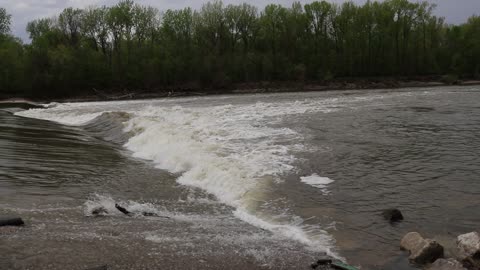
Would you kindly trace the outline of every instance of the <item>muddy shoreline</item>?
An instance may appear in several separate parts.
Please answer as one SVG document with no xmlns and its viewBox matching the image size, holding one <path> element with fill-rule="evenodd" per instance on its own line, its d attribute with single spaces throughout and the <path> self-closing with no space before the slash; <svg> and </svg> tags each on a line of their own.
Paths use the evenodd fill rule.
<svg viewBox="0 0 480 270">
<path fill-rule="evenodd" d="M 40 103 L 61 102 L 90 102 L 103 101 L 126 100 L 134 100 L 164 98 L 199 96 L 224 95 L 255 94 L 278 93 L 305 92 L 336 91 L 351 90 L 384 89 L 420 88 L 437 87 L 445 87 L 454 85 L 461 86 L 467 86 L 480 85 L 480 80 L 463 80 L 447 81 L 441 77 L 420 77 L 416 78 L 391 78 L 339 79 L 328 83 L 314 82 L 269 82 L 247 83 L 236 84 L 228 87 L 208 88 L 204 88 L 193 85 L 186 85 L 161 89 L 151 89 L 147 90 L 143 89 L 107 89 L 101 90 L 93 89 L 84 91 L 84 94 L 67 97 L 46 97 L 0 96 L 0 107 L 8 103 L 16 102 L 23 103 L 32 101 Z"/>
</svg>

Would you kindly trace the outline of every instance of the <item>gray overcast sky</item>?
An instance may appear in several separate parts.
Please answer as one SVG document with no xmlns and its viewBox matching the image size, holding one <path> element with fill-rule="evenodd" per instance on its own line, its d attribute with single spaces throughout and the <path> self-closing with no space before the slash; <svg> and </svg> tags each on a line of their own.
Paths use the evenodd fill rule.
<svg viewBox="0 0 480 270">
<path fill-rule="evenodd" d="M 110 5 L 115 4 L 118 0 L 0 0 L 0 7 L 6 8 L 9 13 L 13 15 L 13 25 L 12 30 L 14 34 L 26 40 L 27 35 L 25 31 L 26 23 L 34 19 L 52 16 L 57 14 L 67 7 L 77 7 L 81 8 L 93 5 Z M 437 4 L 436 14 L 440 16 L 445 17 L 447 22 L 456 24 L 465 22 L 472 14 L 480 15 L 480 0 L 428 0 L 429 2 Z M 153 6 L 161 10 L 174 9 L 186 7 L 198 8 L 208 0 L 136 0 L 137 3 Z M 251 0 L 223 0 L 225 4 L 246 2 L 261 7 L 271 3 L 276 3 L 289 6 L 294 0 L 259 0 L 255 1 Z M 341 3 L 345 0 L 331 0 L 329 2 Z M 352 0 L 358 3 L 364 3 L 366 0 Z M 302 3 L 313 2 L 306 0 L 301 0 Z"/>
</svg>

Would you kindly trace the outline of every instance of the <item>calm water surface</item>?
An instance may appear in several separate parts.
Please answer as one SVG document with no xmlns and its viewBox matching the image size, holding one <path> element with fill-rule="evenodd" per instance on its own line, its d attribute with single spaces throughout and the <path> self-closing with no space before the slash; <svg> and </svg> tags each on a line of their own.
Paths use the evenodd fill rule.
<svg viewBox="0 0 480 270">
<path fill-rule="evenodd" d="M 0 111 L 0 216 L 23 216 L 28 225 L 23 229 L 0 229 L 0 269 L 65 269 L 80 269 L 107 264 L 114 269 L 175 269 L 179 268 L 232 269 L 305 269 L 324 252 L 364 269 L 411 269 L 399 247 L 400 238 L 409 231 L 418 231 L 428 237 L 433 237 L 448 245 L 456 235 L 479 229 L 480 174 L 480 87 L 453 87 L 388 91 L 354 91 L 209 97 L 142 101 L 60 104 L 48 109 L 17 112 Z M 406 220 L 397 224 L 386 223 L 380 215 L 383 208 L 401 208 Z M 163 217 L 124 216 L 113 208 L 116 201 L 134 212 L 150 211 Z M 91 210 L 101 205 L 110 213 L 102 218 L 90 217 Z"/>
</svg>

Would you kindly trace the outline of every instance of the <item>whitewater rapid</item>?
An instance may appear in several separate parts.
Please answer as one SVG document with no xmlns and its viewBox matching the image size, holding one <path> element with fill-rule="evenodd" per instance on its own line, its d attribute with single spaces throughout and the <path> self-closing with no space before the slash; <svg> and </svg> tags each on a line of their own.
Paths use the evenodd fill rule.
<svg viewBox="0 0 480 270">
<path fill-rule="evenodd" d="M 108 133 L 103 137 L 115 137 L 119 130 L 112 127 L 116 121 L 120 123 L 123 134 L 130 134 L 123 146 L 132 152 L 133 157 L 151 161 L 158 168 L 178 175 L 177 183 L 202 189 L 215 196 L 219 201 L 235 208 L 234 214 L 243 221 L 286 237 L 299 241 L 312 249 L 325 252 L 335 257 L 334 240 L 321 226 L 305 226 L 300 218 L 293 215 L 286 220 L 283 213 L 258 211 L 267 201 L 271 187 L 283 181 L 282 176 L 296 173 L 295 163 L 297 159 L 294 153 L 317 150 L 315 146 L 307 145 L 303 133 L 281 126 L 282 119 L 293 115 L 326 114 L 347 107 L 353 102 L 364 102 L 366 98 L 356 98 L 337 98 L 307 99 L 300 101 L 287 101 L 272 103 L 265 102 L 194 106 L 196 99 L 145 101 L 133 101 L 59 104 L 46 109 L 35 109 L 17 113 L 17 115 L 53 121 L 72 126 L 92 126 L 98 129 L 104 126 Z M 331 182 L 317 175 L 297 180 L 321 188 L 327 194 L 327 184 Z M 370 95 L 369 100 L 383 97 Z"/>
</svg>

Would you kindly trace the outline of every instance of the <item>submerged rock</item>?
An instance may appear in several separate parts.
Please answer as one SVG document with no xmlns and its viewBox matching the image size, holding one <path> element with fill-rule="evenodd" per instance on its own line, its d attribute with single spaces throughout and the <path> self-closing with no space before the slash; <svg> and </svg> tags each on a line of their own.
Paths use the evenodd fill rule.
<svg viewBox="0 0 480 270">
<path fill-rule="evenodd" d="M 125 208 L 120 206 L 119 204 L 115 204 L 115 208 L 124 214 L 130 216 L 133 214 Z"/>
<path fill-rule="evenodd" d="M 444 252 L 444 248 L 440 244 L 435 241 L 431 239 L 424 239 L 419 233 L 415 232 L 410 232 L 404 236 L 404 237 L 401 241 L 401 248 L 410 252 L 409 259 L 414 262 L 418 264 L 425 264 L 433 262 L 439 258 L 443 257 Z"/>
<path fill-rule="evenodd" d="M 315 263 L 311 264 L 311 268 L 314 269 L 323 269 L 319 267 L 329 266 L 332 262 L 332 259 L 328 257 L 322 257 Z"/>
<path fill-rule="evenodd" d="M 108 214 L 108 210 L 106 208 L 99 206 L 101 207 L 97 207 L 92 210 L 91 214 L 94 216 L 103 216 Z"/>
<path fill-rule="evenodd" d="M 20 218 L 9 218 L 5 219 L 0 219 L 0 227 L 5 226 L 23 226 L 25 224 L 23 220 Z"/>
<path fill-rule="evenodd" d="M 330 257 L 325 254 L 323 256 L 318 259 L 316 263 L 311 264 L 311 268 L 317 270 L 331 270 L 335 269 L 344 270 L 356 270 L 358 269 L 354 267 L 342 262 L 334 260 Z"/>
<path fill-rule="evenodd" d="M 462 264 L 454 259 L 437 259 L 429 268 L 428 266 L 427 270 L 466 270 L 468 269 L 464 268 Z"/>
<path fill-rule="evenodd" d="M 391 222 L 397 222 L 403 220 L 404 218 L 400 210 L 396 209 L 387 209 L 382 212 L 383 217 L 387 220 Z"/>
</svg>

